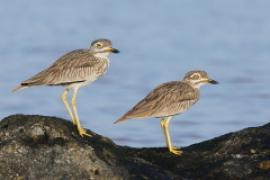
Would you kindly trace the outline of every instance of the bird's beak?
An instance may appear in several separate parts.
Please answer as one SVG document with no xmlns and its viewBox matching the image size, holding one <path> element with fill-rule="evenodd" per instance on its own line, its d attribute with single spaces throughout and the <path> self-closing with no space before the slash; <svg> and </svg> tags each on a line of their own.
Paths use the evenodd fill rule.
<svg viewBox="0 0 270 180">
<path fill-rule="evenodd" d="M 118 53 L 121 52 L 117 49 L 111 47 L 107 49 L 106 50 L 106 51 L 114 53 Z"/>
<path fill-rule="evenodd" d="M 218 84 L 219 82 L 212 79 L 208 79 L 207 82 L 211 84 Z"/>
</svg>

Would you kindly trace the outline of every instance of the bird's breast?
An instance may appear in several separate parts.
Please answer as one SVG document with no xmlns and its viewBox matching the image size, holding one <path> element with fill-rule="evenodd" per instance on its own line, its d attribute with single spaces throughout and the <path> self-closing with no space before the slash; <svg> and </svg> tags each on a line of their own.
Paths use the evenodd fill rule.
<svg viewBox="0 0 270 180">
<path fill-rule="evenodd" d="M 90 71 L 88 77 L 87 75 L 86 81 L 89 82 L 87 83 L 92 82 L 96 80 L 104 74 L 106 73 L 109 67 L 110 62 L 109 59 L 100 59 L 99 62 L 92 68 L 88 70 Z"/>
</svg>

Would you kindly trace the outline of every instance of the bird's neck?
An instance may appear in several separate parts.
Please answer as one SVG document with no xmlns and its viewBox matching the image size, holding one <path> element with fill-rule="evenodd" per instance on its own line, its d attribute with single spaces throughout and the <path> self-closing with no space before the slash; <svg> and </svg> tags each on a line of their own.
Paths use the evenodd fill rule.
<svg viewBox="0 0 270 180">
<path fill-rule="evenodd" d="M 110 52 L 103 52 L 101 53 L 93 53 L 93 55 L 97 58 L 107 59 L 107 61 L 110 54 Z"/>
<path fill-rule="evenodd" d="M 188 81 L 184 81 L 187 83 L 192 87 L 199 90 L 202 85 L 205 85 L 202 83 L 195 83 Z"/>
<path fill-rule="evenodd" d="M 202 83 L 195 83 L 197 84 L 193 84 L 192 86 L 197 89 L 200 89 L 201 86 L 205 84 Z"/>
</svg>

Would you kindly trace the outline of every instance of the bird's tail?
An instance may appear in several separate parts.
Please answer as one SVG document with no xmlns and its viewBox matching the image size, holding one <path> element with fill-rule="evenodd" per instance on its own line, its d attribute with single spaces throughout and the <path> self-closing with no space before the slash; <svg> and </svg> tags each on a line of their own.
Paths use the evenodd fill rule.
<svg viewBox="0 0 270 180">
<path fill-rule="evenodd" d="M 21 84 L 17 86 L 11 91 L 14 92 L 28 88 L 28 86 L 25 86 Z"/>
<path fill-rule="evenodd" d="M 118 119 L 118 120 L 113 123 L 116 124 L 123 121 L 127 120 L 128 119 L 124 116 L 122 116 L 122 117 Z"/>
</svg>

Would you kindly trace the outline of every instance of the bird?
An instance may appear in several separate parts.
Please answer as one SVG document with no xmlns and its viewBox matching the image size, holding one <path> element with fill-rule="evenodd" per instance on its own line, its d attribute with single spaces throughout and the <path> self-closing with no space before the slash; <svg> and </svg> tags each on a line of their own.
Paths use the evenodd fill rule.
<svg viewBox="0 0 270 180">
<path fill-rule="evenodd" d="M 169 130 L 169 126 L 171 119 L 175 116 L 183 113 L 199 100 L 200 94 L 199 90 L 202 85 L 209 84 L 218 84 L 218 82 L 214 80 L 209 78 L 207 72 L 200 70 L 194 70 L 186 73 L 183 80 L 172 81 L 164 83 L 158 86 L 154 89 L 125 114 L 116 121 L 114 122 L 115 124 L 121 122 L 131 119 L 152 118 L 160 118 L 160 124 L 164 134 L 166 144 L 169 151 L 170 152 L 176 155 L 181 155 L 183 152 L 179 149 L 173 146 L 171 139 Z"/>
<path fill-rule="evenodd" d="M 35 86 L 47 85 L 48 86 L 63 86 L 64 90 L 61 96 L 61 99 L 68 113 L 72 120 L 72 123 L 76 126 L 80 136 L 87 136 L 92 137 L 81 125 L 77 109 L 76 102 L 78 92 L 80 88 L 87 85 L 92 83 L 104 74 L 105 74 L 110 64 L 109 55 L 112 53 L 117 53 L 121 52 L 117 49 L 112 47 L 112 42 L 108 39 L 97 39 L 92 42 L 89 48 L 81 49 L 77 49 L 69 52 L 65 54 L 58 59 L 50 66 L 46 69 L 40 72 L 28 79 L 20 83 L 12 92 Z M 72 91 L 71 106 L 70 105 L 67 98 L 69 91 Z"/>
</svg>

